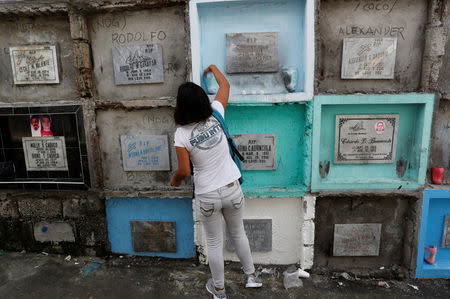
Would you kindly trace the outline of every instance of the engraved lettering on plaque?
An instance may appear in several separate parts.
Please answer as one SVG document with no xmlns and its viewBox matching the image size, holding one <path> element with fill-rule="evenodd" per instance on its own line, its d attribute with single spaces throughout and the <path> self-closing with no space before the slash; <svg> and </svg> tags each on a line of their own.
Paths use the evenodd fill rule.
<svg viewBox="0 0 450 299">
<path fill-rule="evenodd" d="M 176 223 L 173 221 L 130 221 L 130 225 L 132 237 L 133 250 L 136 252 L 177 252 L 176 239 Z"/>
<path fill-rule="evenodd" d="M 52 45 L 31 45 L 27 46 L 21 46 L 9 47 L 14 81 L 14 84 L 50 84 L 59 83 L 58 66 L 56 52 L 56 46 Z"/>
<path fill-rule="evenodd" d="M 243 219 L 244 229 L 248 238 L 251 251 L 256 252 L 267 252 L 272 251 L 272 219 Z M 225 245 L 226 251 L 234 251 L 234 247 L 230 236 L 228 230 Z"/>
<path fill-rule="evenodd" d="M 170 165 L 168 149 L 168 142 L 167 135 L 141 135 L 131 136 L 121 135 L 122 158 L 123 162 L 123 167 L 125 171 L 141 171 L 170 170 Z"/>
<path fill-rule="evenodd" d="M 393 79 L 394 75 L 396 52 L 397 42 L 397 38 L 344 38 L 343 45 L 342 65 L 341 74 L 341 79 Z"/>
<path fill-rule="evenodd" d="M 114 71 L 115 81 L 116 85 L 131 84 L 154 83 L 164 83 L 163 70 L 162 48 L 160 44 L 145 44 L 143 45 L 117 45 L 112 47 L 112 51 Z"/>
<path fill-rule="evenodd" d="M 68 166 L 66 153 L 65 140 L 63 136 L 58 136 L 56 137 L 23 137 L 22 140 L 26 167 L 27 171 L 68 171 Z"/>
<path fill-rule="evenodd" d="M 243 170 L 277 170 L 276 157 L 276 134 L 246 134 L 244 135 L 233 135 L 233 138 L 236 144 L 238 150 L 244 158 L 242 165 Z"/>
<path fill-rule="evenodd" d="M 380 238 L 382 224 L 373 223 L 375 224 L 335 224 L 334 229 L 334 233 L 333 256 L 379 256 Z"/>
<path fill-rule="evenodd" d="M 226 73 L 244 73 L 267 72 L 277 72 L 279 67 L 278 64 L 278 32 L 264 32 L 260 33 L 232 33 L 226 34 Z"/>
<path fill-rule="evenodd" d="M 335 156 L 334 163 L 339 164 L 356 164 L 379 163 L 393 163 L 395 159 L 399 118 L 399 114 L 372 114 L 368 115 L 336 115 L 335 144 Z"/>
</svg>

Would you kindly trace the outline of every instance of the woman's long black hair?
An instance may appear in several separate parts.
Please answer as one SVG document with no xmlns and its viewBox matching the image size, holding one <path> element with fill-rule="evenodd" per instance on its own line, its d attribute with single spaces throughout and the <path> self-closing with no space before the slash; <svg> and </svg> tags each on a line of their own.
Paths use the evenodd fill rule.
<svg viewBox="0 0 450 299">
<path fill-rule="evenodd" d="M 210 102 L 208 96 L 202 88 L 196 84 L 191 82 L 187 82 L 179 86 L 178 90 L 176 106 L 174 114 L 174 119 L 176 124 L 181 125 L 185 125 L 198 122 L 203 121 L 209 118 L 212 114 L 212 110 Z"/>
</svg>

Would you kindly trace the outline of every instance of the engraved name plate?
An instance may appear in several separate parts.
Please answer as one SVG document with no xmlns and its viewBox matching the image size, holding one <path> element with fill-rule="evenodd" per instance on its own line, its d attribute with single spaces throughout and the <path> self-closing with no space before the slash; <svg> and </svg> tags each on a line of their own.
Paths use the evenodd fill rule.
<svg viewBox="0 0 450 299">
<path fill-rule="evenodd" d="M 277 72 L 279 67 L 278 64 L 278 32 L 264 32 L 260 33 L 232 33 L 226 34 L 226 73 L 244 73 L 267 72 Z"/>
<path fill-rule="evenodd" d="M 397 42 L 397 38 L 344 38 L 343 45 L 342 65 L 341 74 L 341 79 L 394 79 L 394 74 L 395 62 Z"/>
<path fill-rule="evenodd" d="M 133 250 L 136 252 L 177 252 L 176 239 L 176 223 L 172 221 L 130 221 L 130 225 L 131 229 Z"/>
<path fill-rule="evenodd" d="M 334 233 L 333 256 L 379 256 L 380 238 L 382 224 L 374 224 L 335 224 L 334 229 Z"/>
<path fill-rule="evenodd" d="M 22 140 L 26 167 L 27 171 L 68 171 L 68 166 L 66 153 L 65 140 L 63 136 L 57 136 L 55 137 L 23 137 Z"/>
<path fill-rule="evenodd" d="M 368 115 L 336 115 L 335 144 L 335 156 L 334 163 L 339 164 L 356 164 L 379 163 L 392 163 L 395 161 L 399 116 L 398 114 L 372 114 Z"/>
<path fill-rule="evenodd" d="M 238 150 L 244 158 L 242 165 L 243 170 L 277 170 L 276 157 L 276 134 L 246 134 L 244 135 L 233 135 L 233 138 L 237 146 Z"/>
<path fill-rule="evenodd" d="M 170 170 L 170 165 L 168 149 L 168 142 L 167 135 L 140 135 L 132 136 L 120 135 L 121 142 L 123 165 L 124 171 L 145 171 L 166 170 Z"/>
<path fill-rule="evenodd" d="M 56 46 L 52 45 L 31 45 L 27 46 L 22 46 L 10 47 L 10 55 L 14 81 L 14 84 L 50 84 L 59 83 L 58 66 L 56 52 Z"/>
<path fill-rule="evenodd" d="M 243 219 L 244 229 L 248 238 L 251 251 L 256 252 L 267 252 L 272 251 L 272 219 Z M 226 250 L 230 251 L 234 251 L 234 247 L 231 239 L 227 230 L 227 236 L 225 246 Z"/>
<path fill-rule="evenodd" d="M 143 45 L 135 45 L 113 46 L 112 51 L 114 71 L 115 81 L 115 85 L 131 84 L 154 83 L 164 83 L 163 69 L 162 48 L 160 44 L 145 44 Z"/>
</svg>

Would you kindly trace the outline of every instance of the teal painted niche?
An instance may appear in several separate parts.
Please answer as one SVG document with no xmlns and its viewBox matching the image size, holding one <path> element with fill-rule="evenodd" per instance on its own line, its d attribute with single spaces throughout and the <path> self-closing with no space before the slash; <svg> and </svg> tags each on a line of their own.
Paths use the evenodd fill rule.
<svg viewBox="0 0 450 299">
<path fill-rule="evenodd" d="M 425 182 L 425 175 L 428 158 L 429 144 L 434 95 L 430 94 L 402 94 L 398 95 L 352 95 L 318 96 L 314 97 L 314 117 L 312 171 L 312 191 L 323 190 L 354 189 L 416 189 Z M 334 164 L 335 138 L 335 119 L 337 114 L 399 114 L 399 119 L 396 154 L 394 163 L 376 164 Z M 397 175 L 397 164 L 399 160 L 406 161 L 407 166 L 403 176 Z M 323 179 L 320 174 L 320 164 L 325 165 L 330 161 L 329 173 Z"/>
<path fill-rule="evenodd" d="M 312 106 L 310 102 L 303 103 L 281 104 L 272 104 L 249 106 L 228 105 L 226 112 L 226 121 L 231 134 L 277 134 L 277 170 L 256 170 L 243 172 L 244 181 L 242 188 L 246 196 L 265 197 L 292 197 L 304 195 L 310 182 L 311 134 L 311 122 Z"/>
</svg>

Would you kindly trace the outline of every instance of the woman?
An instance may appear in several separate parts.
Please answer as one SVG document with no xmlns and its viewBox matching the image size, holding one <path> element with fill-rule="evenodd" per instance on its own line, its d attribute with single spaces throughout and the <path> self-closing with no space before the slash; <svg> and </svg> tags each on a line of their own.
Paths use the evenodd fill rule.
<svg viewBox="0 0 450 299">
<path fill-rule="evenodd" d="M 203 225 L 207 241 L 209 264 L 212 275 L 206 285 L 207 290 L 217 298 L 226 298 L 224 284 L 223 238 L 222 221 L 223 216 L 238 256 L 243 266 L 247 279 L 246 287 L 261 287 L 262 283 L 255 271 L 247 237 L 244 230 L 243 221 L 243 205 L 244 197 L 238 180 L 241 175 L 239 170 L 230 155 L 227 139 L 218 121 L 212 114 L 212 109 L 217 110 L 223 117 L 228 101 L 230 85 L 224 76 L 215 65 L 211 65 L 204 70 L 204 77 L 208 72 L 212 72 L 219 86 L 214 102 L 210 104 L 208 97 L 201 87 L 191 82 L 182 84 L 178 89 L 177 102 L 174 117 L 178 127 L 175 133 L 174 141 L 178 160 L 178 168 L 171 181 L 172 186 L 178 187 L 181 183 L 190 173 L 190 158 L 194 168 L 194 179 L 196 206 L 196 213 Z"/>
</svg>

